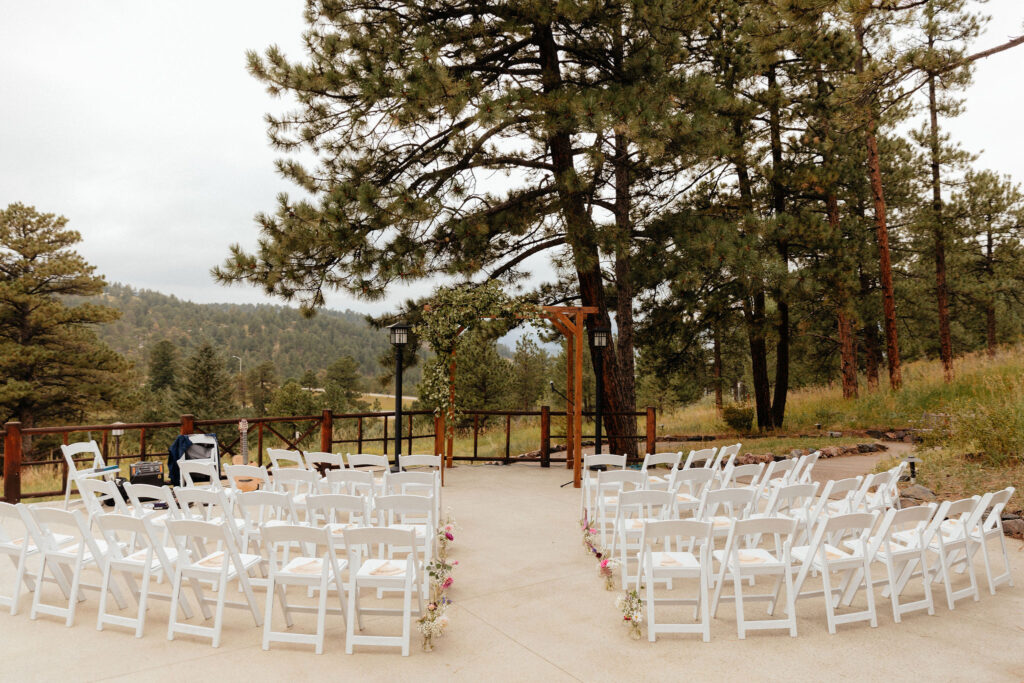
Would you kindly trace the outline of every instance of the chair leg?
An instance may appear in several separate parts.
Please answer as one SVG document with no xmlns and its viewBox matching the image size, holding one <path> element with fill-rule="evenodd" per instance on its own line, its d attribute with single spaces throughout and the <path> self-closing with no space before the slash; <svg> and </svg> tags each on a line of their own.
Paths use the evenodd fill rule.
<svg viewBox="0 0 1024 683">
<path fill-rule="evenodd" d="M 877 613 L 874 596 L 873 583 L 871 572 L 870 561 L 865 561 L 863 572 L 865 584 L 865 589 L 868 606 L 868 610 L 870 614 L 870 625 L 873 629 L 877 627 Z"/>
<path fill-rule="evenodd" d="M 101 583 L 99 603 L 97 617 L 97 630 L 102 631 L 104 627 L 104 619 L 106 615 L 106 609 L 111 570 L 110 564 L 108 561 L 104 567 Z"/>
<path fill-rule="evenodd" d="M 272 628 L 272 617 L 274 596 L 276 592 L 275 581 L 275 577 L 272 572 L 267 580 L 265 607 L 262 640 L 262 650 L 270 650 L 270 635 Z"/>
<path fill-rule="evenodd" d="M 218 583 L 217 601 L 213 629 L 214 629 L 212 646 L 215 648 L 219 647 L 226 598 L 227 584 L 226 576 L 221 579 Z"/>
<path fill-rule="evenodd" d="M 742 593 L 743 591 L 742 587 L 743 581 L 738 568 L 732 574 L 734 589 L 735 604 L 738 639 L 745 639 L 745 635 L 746 631 L 745 627 L 744 608 Z"/>
<path fill-rule="evenodd" d="M 346 654 L 353 654 L 353 641 L 355 626 L 355 618 L 358 610 L 357 595 L 359 588 L 353 576 L 349 592 L 349 607 L 346 622 Z"/>
<path fill-rule="evenodd" d="M 18 613 L 22 587 L 22 583 L 26 584 L 31 592 L 34 590 L 35 584 L 27 574 L 26 558 L 23 551 L 16 562 L 16 578 L 14 584 L 14 590 L 11 598 L 10 613 L 13 617 Z"/>
<path fill-rule="evenodd" d="M 81 572 L 81 562 L 76 561 L 73 577 L 71 591 L 71 596 L 68 608 L 69 611 L 66 620 L 66 626 L 71 627 L 74 623 L 74 618 L 79 600 Z"/>
<path fill-rule="evenodd" d="M 648 638 L 650 642 L 656 642 L 656 628 L 654 588 L 654 575 L 648 574 L 645 588 L 647 603 L 647 618 Z"/>
<path fill-rule="evenodd" d="M 151 578 L 151 568 L 148 564 L 144 569 L 139 596 L 139 601 L 136 634 L 136 638 L 141 638 L 144 632 L 148 595 Z"/>
<path fill-rule="evenodd" d="M 167 635 L 167 640 L 173 640 L 175 628 L 177 624 L 177 616 L 181 594 L 182 573 L 180 568 L 176 568 L 174 578 L 172 584 L 172 591 L 170 605 Z M 201 598 L 197 593 L 197 598 L 199 598 L 201 607 L 205 607 Z"/>
<path fill-rule="evenodd" d="M 833 604 L 833 597 L 831 581 L 831 572 L 827 566 L 824 566 L 821 571 L 827 618 L 828 630 L 831 635 L 836 634 L 835 610 Z"/>
<path fill-rule="evenodd" d="M 316 654 L 322 654 L 325 634 L 325 622 L 327 603 L 327 596 L 329 587 L 328 576 L 329 568 L 325 562 L 324 572 L 321 579 L 320 588 L 320 593 L 318 605 L 317 624 L 315 650 Z"/>
</svg>

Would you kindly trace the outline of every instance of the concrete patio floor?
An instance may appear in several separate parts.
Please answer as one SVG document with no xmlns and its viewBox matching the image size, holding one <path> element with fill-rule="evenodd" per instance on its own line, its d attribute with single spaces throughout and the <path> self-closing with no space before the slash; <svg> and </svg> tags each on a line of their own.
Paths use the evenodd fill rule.
<svg viewBox="0 0 1024 683">
<path fill-rule="evenodd" d="M 95 630 L 96 592 L 79 606 L 76 624 L 70 629 L 53 617 L 28 618 L 30 600 L 23 596 L 21 613 L 15 617 L 0 609 L 0 680 L 246 681 L 353 678 L 357 680 L 516 680 L 533 681 L 678 680 L 684 678 L 720 680 L 918 680 L 1019 681 L 1024 679 L 1024 553 L 1021 542 L 1008 540 L 1016 587 L 1002 586 L 991 596 L 978 558 L 980 602 L 961 601 L 951 613 L 938 585 L 935 616 L 914 612 L 895 625 L 889 603 L 878 594 L 878 628 L 862 623 L 840 626 L 837 636 L 827 634 L 823 598 L 808 598 L 797 603 L 799 637 L 782 632 L 754 632 L 742 641 L 737 638 L 732 604 L 724 603 L 712 625 L 712 642 L 703 644 L 696 636 L 661 636 L 657 642 L 631 641 L 614 605 L 618 592 L 606 592 L 593 561 L 583 549 L 578 523 L 578 490 L 559 486 L 572 478 L 565 468 L 521 464 L 509 466 L 464 466 L 448 471 L 444 505 L 452 509 L 460 528 L 451 557 L 457 559 L 450 630 L 431 653 L 421 652 L 416 632 L 411 656 L 403 659 L 397 651 L 360 647 L 353 656 L 344 655 L 344 626 L 340 616 L 329 617 L 325 655 L 315 656 L 312 647 L 275 643 L 267 653 L 260 649 L 260 633 L 247 612 L 228 609 L 221 647 L 214 650 L 207 641 L 185 635 L 166 641 L 168 602 L 153 601 L 142 640 L 120 627 Z M 869 468 L 872 461 L 844 458 L 820 462 L 821 476 L 829 476 L 829 468 Z M 14 574 L 6 560 L 0 568 L 0 586 L 7 593 Z M 297 617 L 296 629 L 309 629 L 313 616 Z M 50 584 L 45 593 L 53 601 L 61 594 Z M 261 608 L 264 591 L 256 589 Z"/>
</svg>

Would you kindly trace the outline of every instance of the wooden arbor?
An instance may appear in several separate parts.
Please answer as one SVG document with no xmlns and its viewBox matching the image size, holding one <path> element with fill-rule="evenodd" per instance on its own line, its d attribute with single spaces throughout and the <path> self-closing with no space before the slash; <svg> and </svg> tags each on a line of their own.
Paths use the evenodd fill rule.
<svg viewBox="0 0 1024 683">
<path fill-rule="evenodd" d="M 568 344 L 567 354 L 566 417 L 566 441 L 567 451 L 566 466 L 573 468 L 573 483 L 576 488 L 581 487 L 582 469 L 582 393 L 584 328 L 585 316 L 598 313 L 597 307 L 565 306 L 543 306 L 540 311 L 529 317 L 549 320 L 555 328 L 565 336 Z M 456 363 L 454 353 L 450 365 L 450 390 L 454 400 Z M 447 439 L 447 452 L 446 459 L 448 468 L 453 465 L 453 440 L 450 435 Z"/>
</svg>

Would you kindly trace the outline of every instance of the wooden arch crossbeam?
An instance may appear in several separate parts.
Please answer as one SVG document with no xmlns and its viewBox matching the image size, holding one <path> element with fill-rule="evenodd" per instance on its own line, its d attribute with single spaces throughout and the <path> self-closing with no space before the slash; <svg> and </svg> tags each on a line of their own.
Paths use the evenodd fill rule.
<svg viewBox="0 0 1024 683">
<path fill-rule="evenodd" d="M 566 443 L 567 449 L 566 468 L 573 468 L 573 483 L 576 488 L 581 487 L 582 471 L 582 408 L 583 348 L 586 316 L 598 313 L 597 307 L 589 306 L 542 306 L 540 312 L 519 318 L 546 319 L 567 339 Z M 454 404 L 456 360 L 453 350 L 450 366 L 450 392 Z M 446 467 L 453 467 L 453 439 L 449 434 L 446 441 Z M 460 327 L 459 334 L 465 329 Z"/>
</svg>

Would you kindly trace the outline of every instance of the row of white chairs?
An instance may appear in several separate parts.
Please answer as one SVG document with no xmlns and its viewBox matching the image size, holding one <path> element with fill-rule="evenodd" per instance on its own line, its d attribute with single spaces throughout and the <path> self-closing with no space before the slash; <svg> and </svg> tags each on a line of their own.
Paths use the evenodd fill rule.
<svg viewBox="0 0 1024 683">
<path fill-rule="evenodd" d="M 874 590 L 879 584 L 890 599 L 896 623 L 907 612 L 923 609 L 934 615 L 931 584 L 942 582 L 950 610 L 963 598 L 980 599 L 973 559 L 980 550 L 991 594 L 1002 583 L 1013 585 L 1000 516 L 1014 491 L 1013 487 L 958 501 L 899 509 L 840 508 L 838 512 L 821 508 L 818 518 L 808 517 L 816 484 L 792 484 L 780 490 L 810 487 L 791 500 L 803 500 L 801 507 L 781 506 L 774 510 L 744 514 L 742 508 L 753 500 L 749 488 L 710 491 L 692 519 L 678 519 L 672 492 L 640 489 L 619 494 L 615 538 L 623 580 L 646 590 L 649 639 L 662 632 L 697 632 L 710 639 L 710 620 L 723 600 L 735 600 L 739 638 L 749 629 L 784 628 L 796 635 L 795 600 L 825 594 L 829 633 L 835 633 L 837 624 L 866 620 L 877 625 Z M 656 597 L 655 583 L 666 583 L 671 590 L 673 578 L 697 578 L 696 596 L 682 600 Z M 663 624 L 658 621 L 660 604 L 694 604 L 696 624 Z M 743 601 L 768 600 L 768 615 L 773 614 L 785 587 L 785 618 L 746 621 Z M 769 594 L 744 595 L 743 583 L 765 574 L 776 579 Z M 839 605 L 850 605 L 860 589 L 866 589 L 867 609 L 838 615 Z M 908 603 L 900 599 L 910 579 L 919 579 L 925 597 Z M 996 575 L 988 545 L 999 542 L 1004 570 Z M 810 574 L 822 575 L 823 590 L 810 592 L 803 588 Z M 953 571 L 969 575 L 967 586 L 955 589 Z M 873 580 L 871 568 L 879 562 L 885 566 L 885 579 Z M 722 588 L 731 581 L 734 594 L 724 597 Z M 716 540 L 723 538 L 725 544 L 716 548 Z"/>
</svg>

